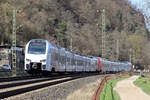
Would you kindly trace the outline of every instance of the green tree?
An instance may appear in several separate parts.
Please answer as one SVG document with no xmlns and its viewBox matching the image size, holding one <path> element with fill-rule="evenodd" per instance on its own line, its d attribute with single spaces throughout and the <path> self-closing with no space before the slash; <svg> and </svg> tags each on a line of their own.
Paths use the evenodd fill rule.
<svg viewBox="0 0 150 100">
<path fill-rule="evenodd" d="M 65 41 L 66 43 L 65 33 L 67 29 L 67 23 L 64 21 L 62 21 L 58 23 L 57 26 L 56 30 L 56 34 L 55 34 L 58 42 L 60 46 L 61 45 L 66 47 L 65 43 L 66 45 Z"/>
<path fill-rule="evenodd" d="M 144 37 L 142 37 L 139 35 L 133 34 L 135 35 L 130 35 L 129 38 L 131 46 L 131 47 L 133 50 L 134 55 L 133 53 L 134 57 L 135 55 L 135 60 L 137 63 L 139 59 L 140 60 L 142 52 L 142 47 L 144 43 Z"/>
<path fill-rule="evenodd" d="M 8 3 L 3 3 L 5 4 L 1 4 L 0 7 L 0 30 L 1 28 L 0 33 L 1 33 L 0 36 L 1 34 L 0 39 L 1 44 L 7 43 L 11 43 L 10 39 L 11 41 L 12 31 L 11 33 L 12 20 L 12 11 L 13 7 Z"/>
</svg>

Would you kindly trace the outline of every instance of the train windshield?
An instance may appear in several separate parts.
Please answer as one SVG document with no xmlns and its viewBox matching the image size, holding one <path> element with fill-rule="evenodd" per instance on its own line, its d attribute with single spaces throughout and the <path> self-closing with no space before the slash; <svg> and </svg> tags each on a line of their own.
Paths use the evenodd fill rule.
<svg viewBox="0 0 150 100">
<path fill-rule="evenodd" d="M 45 54 L 46 50 L 46 42 L 39 42 L 35 41 L 37 42 L 30 42 L 28 50 L 29 55 L 30 54 Z"/>
</svg>

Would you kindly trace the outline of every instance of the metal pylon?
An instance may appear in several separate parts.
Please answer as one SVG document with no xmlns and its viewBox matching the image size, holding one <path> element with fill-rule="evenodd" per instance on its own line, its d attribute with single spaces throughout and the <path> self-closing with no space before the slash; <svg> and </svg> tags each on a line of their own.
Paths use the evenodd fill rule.
<svg viewBox="0 0 150 100">
<path fill-rule="evenodd" d="M 106 32 L 106 28 L 105 15 L 105 9 L 103 9 L 102 12 L 102 57 L 104 57 L 105 59 L 106 55 L 105 52 L 106 54 L 105 48 L 106 42 L 105 44 L 106 39 L 105 38 Z"/>
<path fill-rule="evenodd" d="M 12 72 L 13 76 L 16 76 L 16 10 L 13 10 L 13 35 L 12 48 Z"/>
</svg>

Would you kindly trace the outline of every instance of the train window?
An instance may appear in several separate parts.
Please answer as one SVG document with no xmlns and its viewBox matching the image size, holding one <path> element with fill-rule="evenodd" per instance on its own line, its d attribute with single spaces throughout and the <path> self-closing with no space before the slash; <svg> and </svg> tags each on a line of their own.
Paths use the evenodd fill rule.
<svg viewBox="0 0 150 100">
<path fill-rule="evenodd" d="M 67 57 L 67 62 L 70 66 L 70 59 L 71 58 Z"/>
<path fill-rule="evenodd" d="M 28 50 L 29 55 L 30 54 L 45 54 L 46 50 L 46 42 L 36 42 L 38 43 L 34 42 L 30 42 Z"/>
<path fill-rule="evenodd" d="M 63 64 L 66 64 L 66 56 L 63 56 Z"/>
<path fill-rule="evenodd" d="M 64 64 L 63 62 L 64 58 L 65 57 L 61 56 L 61 63 Z"/>
<path fill-rule="evenodd" d="M 68 62 L 70 62 L 70 57 L 68 57 Z"/>
<path fill-rule="evenodd" d="M 58 61 L 58 53 L 56 53 L 56 61 Z"/>
<path fill-rule="evenodd" d="M 70 59 L 70 65 L 72 65 L 72 56 Z"/>
<path fill-rule="evenodd" d="M 74 58 L 73 56 L 72 58 L 72 62 L 71 60 L 72 65 L 75 65 Z"/>
</svg>

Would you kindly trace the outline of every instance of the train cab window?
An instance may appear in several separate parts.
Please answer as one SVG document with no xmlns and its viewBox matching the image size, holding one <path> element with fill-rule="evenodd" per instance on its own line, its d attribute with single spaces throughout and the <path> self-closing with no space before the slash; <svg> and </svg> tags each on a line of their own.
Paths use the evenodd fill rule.
<svg viewBox="0 0 150 100">
<path fill-rule="evenodd" d="M 46 50 L 46 42 L 30 42 L 28 50 L 29 55 L 30 54 L 45 54 Z"/>
</svg>

